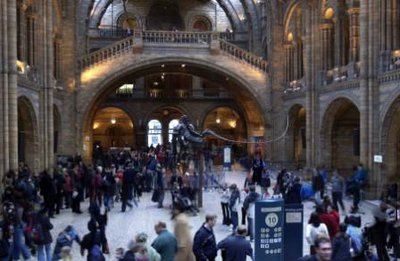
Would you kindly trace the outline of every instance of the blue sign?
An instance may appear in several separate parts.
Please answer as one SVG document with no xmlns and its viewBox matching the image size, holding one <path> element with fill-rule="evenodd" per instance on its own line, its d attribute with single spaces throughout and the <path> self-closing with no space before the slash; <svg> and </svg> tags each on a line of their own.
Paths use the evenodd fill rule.
<svg viewBox="0 0 400 261">
<path fill-rule="evenodd" d="M 285 212 L 284 235 L 284 249 L 291 251 L 284 251 L 284 260 L 296 260 L 303 256 L 303 204 L 285 204 Z"/>
<path fill-rule="evenodd" d="M 255 252 L 255 260 L 282 261 L 284 260 L 284 253 L 283 249 L 284 237 L 284 203 L 282 199 L 270 199 L 272 200 L 257 201 L 255 204 L 255 246 L 254 244 Z"/>
</svg>

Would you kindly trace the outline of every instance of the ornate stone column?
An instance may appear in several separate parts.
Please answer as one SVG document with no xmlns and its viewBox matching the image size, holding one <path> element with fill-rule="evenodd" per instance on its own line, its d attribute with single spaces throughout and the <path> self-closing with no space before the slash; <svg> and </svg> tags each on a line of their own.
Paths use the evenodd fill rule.
<svg viewBox="0 0 400 261">
<path fill-rule="evenodd" d="M 321 38 L 322 46 L 322 70 L 328 70 L 333 68 L 333 60 L 332 56 L 333 44 L 332 38 L 333 24 L 331 23 L 325 23 L 320 25 L 321 34 L 322 40 Z"/>
<path fill-rule="evenodd" d="M 17 113 L 18 109 L 17 104 L 17 70 L 16 66 L 17 56 L 17 10 L 16 1 L 8 1 L 7 11 L 8 19 L 7 18 L 8 27 L 8 31 L 6 41 L 8 41 L 8 102 L 9 106 L 8 110 L 9 130 L 9 145 L 10 155 L 9 153 L 10 164 L 9 168 L 16 170 L 18 167 L 18 117 Z"/>
<path fill-rule="evenodd" d="M 317 76 L 322 67 L 323 59 L 327 56 L 326 49 L 322 58 L 320 54 L 323 53 L 322 47 L 323 48 L 328 46 L 327 40 L 331 38 L 329 37 L 331 25 L 321 31 L 321 26 L 319 25 L 320 11 L 320 1 L 315 0 L 303 1 L 304 18 L 305 28 L 306 28 L 303 41 L 304 45 L 304 75 L 306 90 L 306 101 L 305 105 L 306 117 L 306 163 L 307 167 L 315 167 L 318 163 L 319 158 L 321 157 L 318 151 L 319 140 L 318 109 L 319 108 Z M 324 38 L 324 42 L 320 41 Z M 328 64 L 325 64 L 326 69 Z"/>
<path fill-rule="evenodd" d="M 293 48 L 293 44 L 289 42 L 288 42 L 284 44 L 285 66 L 285 73 L 284 78 L 286 83 L 288 83 L 293 80 Z"/>
<path fill-rule="evenodd" d="M 357 62 L 359 59 L 360 37 L 360 27 L 359 20 L 360 12 L 360 8 L 356 7 L 355 7 L 348 9 L 349 19 L 349 34 L 350 32 L 349 38 L 350 42 L 349 43 L 349 61 L 352 62 Z"/>
</svg>

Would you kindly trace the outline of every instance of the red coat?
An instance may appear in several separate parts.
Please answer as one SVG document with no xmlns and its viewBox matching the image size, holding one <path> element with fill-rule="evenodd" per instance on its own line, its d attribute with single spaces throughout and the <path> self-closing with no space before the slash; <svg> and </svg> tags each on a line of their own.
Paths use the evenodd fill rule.
<svg viewBox="0 0 400 261">
<path fill-rule="evenodd" d="M 339 223 L 341 222 L 338 222 L 336 217 L 332 212 L 330 213 L 319 213 L 319 217 L 321 222 L 323 223 L 327 226 L 330 238 L 332 240 L 339 231 Z"/>
</svg>

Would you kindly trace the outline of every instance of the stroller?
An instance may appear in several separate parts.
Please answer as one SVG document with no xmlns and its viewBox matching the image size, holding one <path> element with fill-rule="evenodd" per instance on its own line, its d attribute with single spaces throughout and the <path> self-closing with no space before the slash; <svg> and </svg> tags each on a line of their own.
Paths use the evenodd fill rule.
<svg viewBox="0 0 400 261">
<path fill-rule="evenodd" d="M 192 215 L 197 215 L 197 211 L 198 211 L 197 207 L 194 205 L 189 197 L 189 196 L 184 195 L 180 189 L 178 188 L 174 188 L 171 190 L 172 198 L 172 207 L 173 209 L 178 208 L 182 209 Z"/>
</svg>

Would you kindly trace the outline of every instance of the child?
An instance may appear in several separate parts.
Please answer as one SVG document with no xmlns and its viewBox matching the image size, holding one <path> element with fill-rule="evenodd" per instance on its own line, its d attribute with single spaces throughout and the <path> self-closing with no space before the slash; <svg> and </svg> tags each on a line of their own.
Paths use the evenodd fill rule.
<svg viewBox="0 0 400 261">
<path fill-rule="evenodd" d="M 59 234 L 56 240 L 56 242 L 53 255 L 53 261 L 58 260 L 72 260 L 71 252 L 72 245 L 74 240 L 80 244 L 80 239 L 74 227 L 69 225 Z"/>
</svg>

